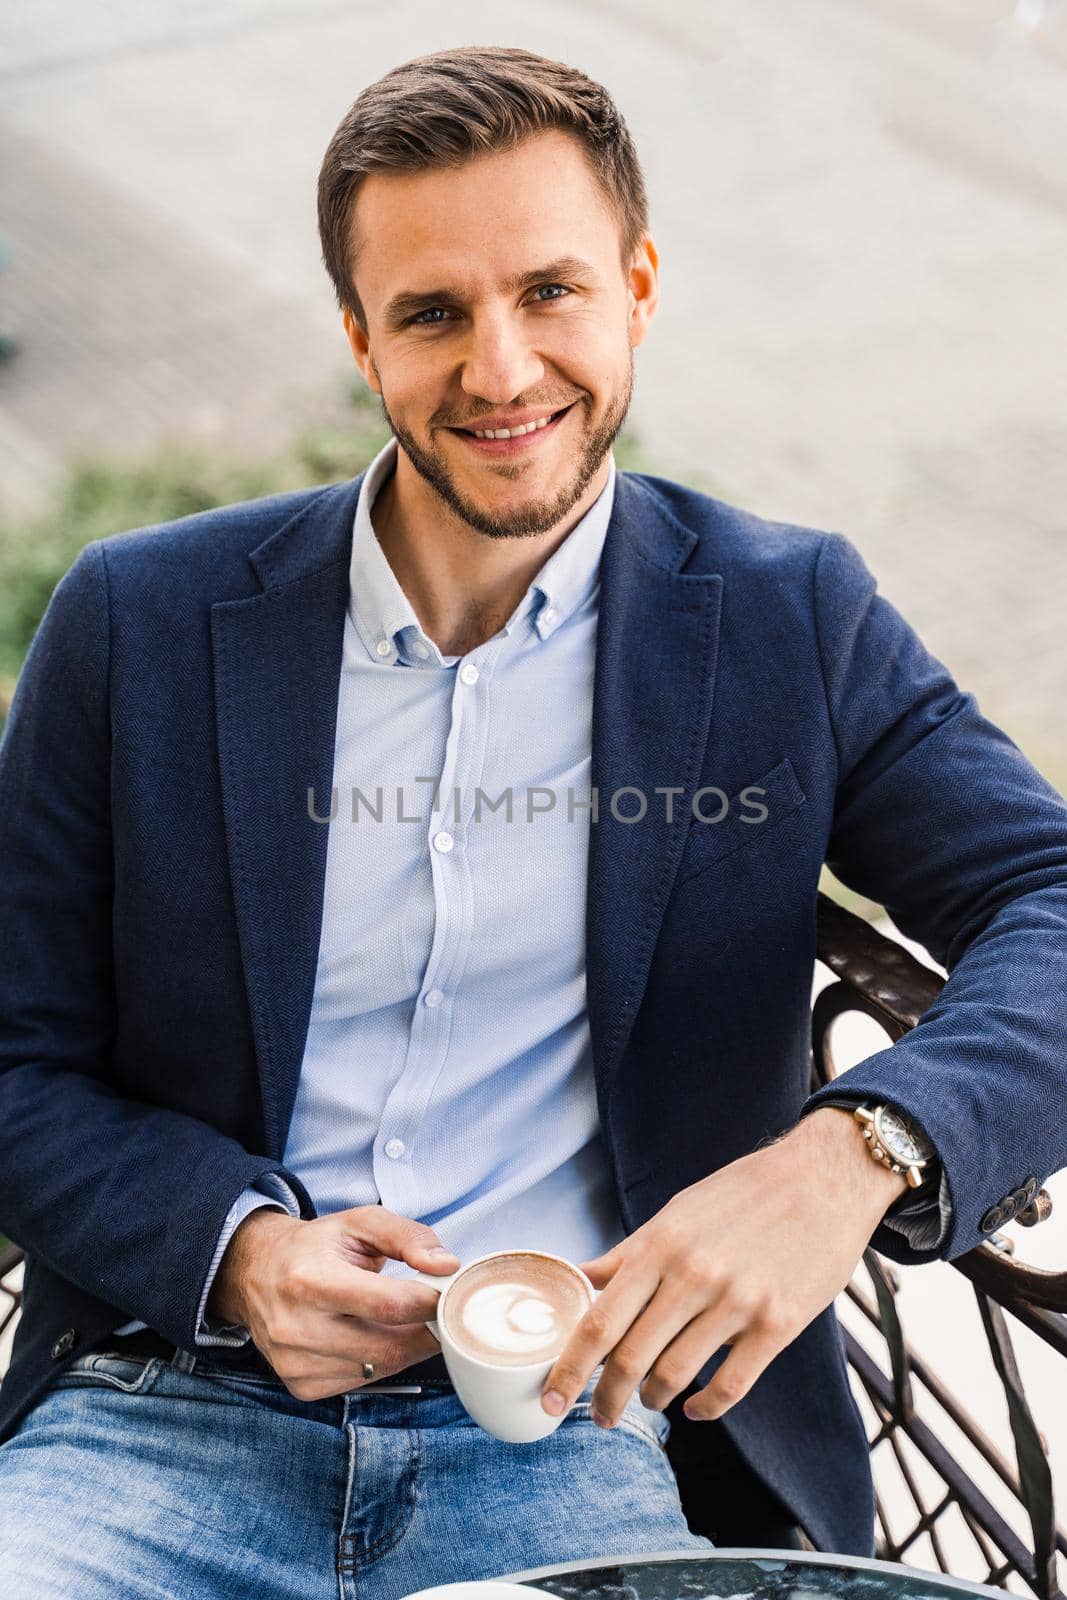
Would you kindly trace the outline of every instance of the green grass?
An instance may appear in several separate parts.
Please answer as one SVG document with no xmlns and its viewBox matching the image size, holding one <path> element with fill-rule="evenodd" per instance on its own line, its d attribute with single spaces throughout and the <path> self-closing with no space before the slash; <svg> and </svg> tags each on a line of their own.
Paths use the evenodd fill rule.
<svg viewBox="0 0 1067 1600">
<path fill-rule="evenodd" d="M 858 894 L 839 881 L 825 865 L 822 869 L 818 886 L 819 890 L 845 909 L 869 921 L 874 921 L 883 916 L 885 911 L 883 906 Z"/>
<path fill-rule="evenodd" d="M 359 382 L 344 393 L 337 419 L 300 432 L 288 449 L 263 460 L 240 461 L 188 446 L 166 447 L 138 459 L 76 458 L 46 511 L 29 524 L 10 518 L 0 522 L 0 719 L 5 713 L 27 650 L 55 586 L 87 542 L 108 535 L 164 522 L 200 511 L 277 492 L 347 479 L 362 470 L 389 436 L 375 396 Z"/>
</svg>

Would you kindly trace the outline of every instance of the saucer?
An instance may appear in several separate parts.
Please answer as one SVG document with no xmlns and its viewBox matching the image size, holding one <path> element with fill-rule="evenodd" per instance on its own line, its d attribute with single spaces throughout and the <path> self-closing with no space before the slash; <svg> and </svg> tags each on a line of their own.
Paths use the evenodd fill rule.
<svg viewBox="0 0 1067 1600">
<path fill-rule="evenodd" d="M 556 1600 L 547 1591 L 513 1583 L 489 1580 L 477 1580 L 453 1583 L 422 1590 L 406 1596 L 404 1600 L 536 1600 L 539 1596 L 544 1600 Z"/>
</svg>

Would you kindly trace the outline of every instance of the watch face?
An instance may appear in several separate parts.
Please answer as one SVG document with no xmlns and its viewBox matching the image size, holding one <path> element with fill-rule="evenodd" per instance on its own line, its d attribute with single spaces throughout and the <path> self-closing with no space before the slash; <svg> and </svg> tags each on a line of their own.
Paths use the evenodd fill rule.
<svg viewBox="0 0 1067 1600">
<path fill-rule="evenodd" d="M 933 1147 L 909 1119 L 891 1107 L 883 1106 L 875 1112 L 875 1123 L 881 1144 L 897 1162 L 904 1166 L 919 1165 L 930 1160 L 933 1154 Z"/>
</svg>

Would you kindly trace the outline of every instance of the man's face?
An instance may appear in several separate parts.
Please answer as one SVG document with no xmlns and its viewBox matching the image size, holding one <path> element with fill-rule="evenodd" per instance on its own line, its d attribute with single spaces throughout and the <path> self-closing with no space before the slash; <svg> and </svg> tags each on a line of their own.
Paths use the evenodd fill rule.
<svg viewBox="0 0 1067 1600">
<path fill-rule="evenodd" d="M 364 181 L 355 206 L 358 253 L 354 276 L 367 321 L 366 333 L 347 312 L 344 321 L 354 355 L 370 386 L 380 393 L 388 422 L 415 470 L 460 518 L 483 533 L 505 537 L 544 532 L 558 525 L 593 481 L 624 421 L 632 393 L 632 349 L 642 341 L 657 301 L 657 256 L 647 237 L 627 272 L 620 263 L 620 228 L 575 139 L 553 130 L 507 151 L 478 157 L 455 169 L 412 174 L 372 174 Z M 473 433 L 547 418 L 545 425 L 514 439 L 478 440 Z"/>
</svg>

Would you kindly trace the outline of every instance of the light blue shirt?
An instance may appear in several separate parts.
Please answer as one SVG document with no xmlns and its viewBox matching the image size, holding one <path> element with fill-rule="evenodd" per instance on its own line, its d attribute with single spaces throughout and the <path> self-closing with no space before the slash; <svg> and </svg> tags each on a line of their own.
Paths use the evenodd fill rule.
<svg viewBox="0 0 1067 1600">
<path fill-rule="evenodd" d="M 319 1214 L 373 1203 L 429 1224 L 462 1261 L 495 1248 L 537 1246 L 579 1261 L 597 1256 L 624 1237 L 600 1134 L 586 1006 L 584 933 L 590 816 L 592 707 L 600 558 L 614 500 L 615 464 L 600 497 L 543 566 L 503 629 L 462 657 L 444 655 L 423 630 L 374 533 L 370 507 L 397 460 L 391 440 L 364 476 L 356 512 L 339 692 L 333 793 L 313 797 L 313 810 L 329 828 L 321 937 L 309 1029 L 283 1163 L 305 1184 Z M 199 1344 L 242 1344 L 248 1333 L 203 1320 L 214 1272 L 238 1222 L 271 1196 L 295 1217 L 300 1208 L 284 1181 L 272 1179 L 239 1197 L 220 1236 L 201 1302 Z"/>
</svg>

